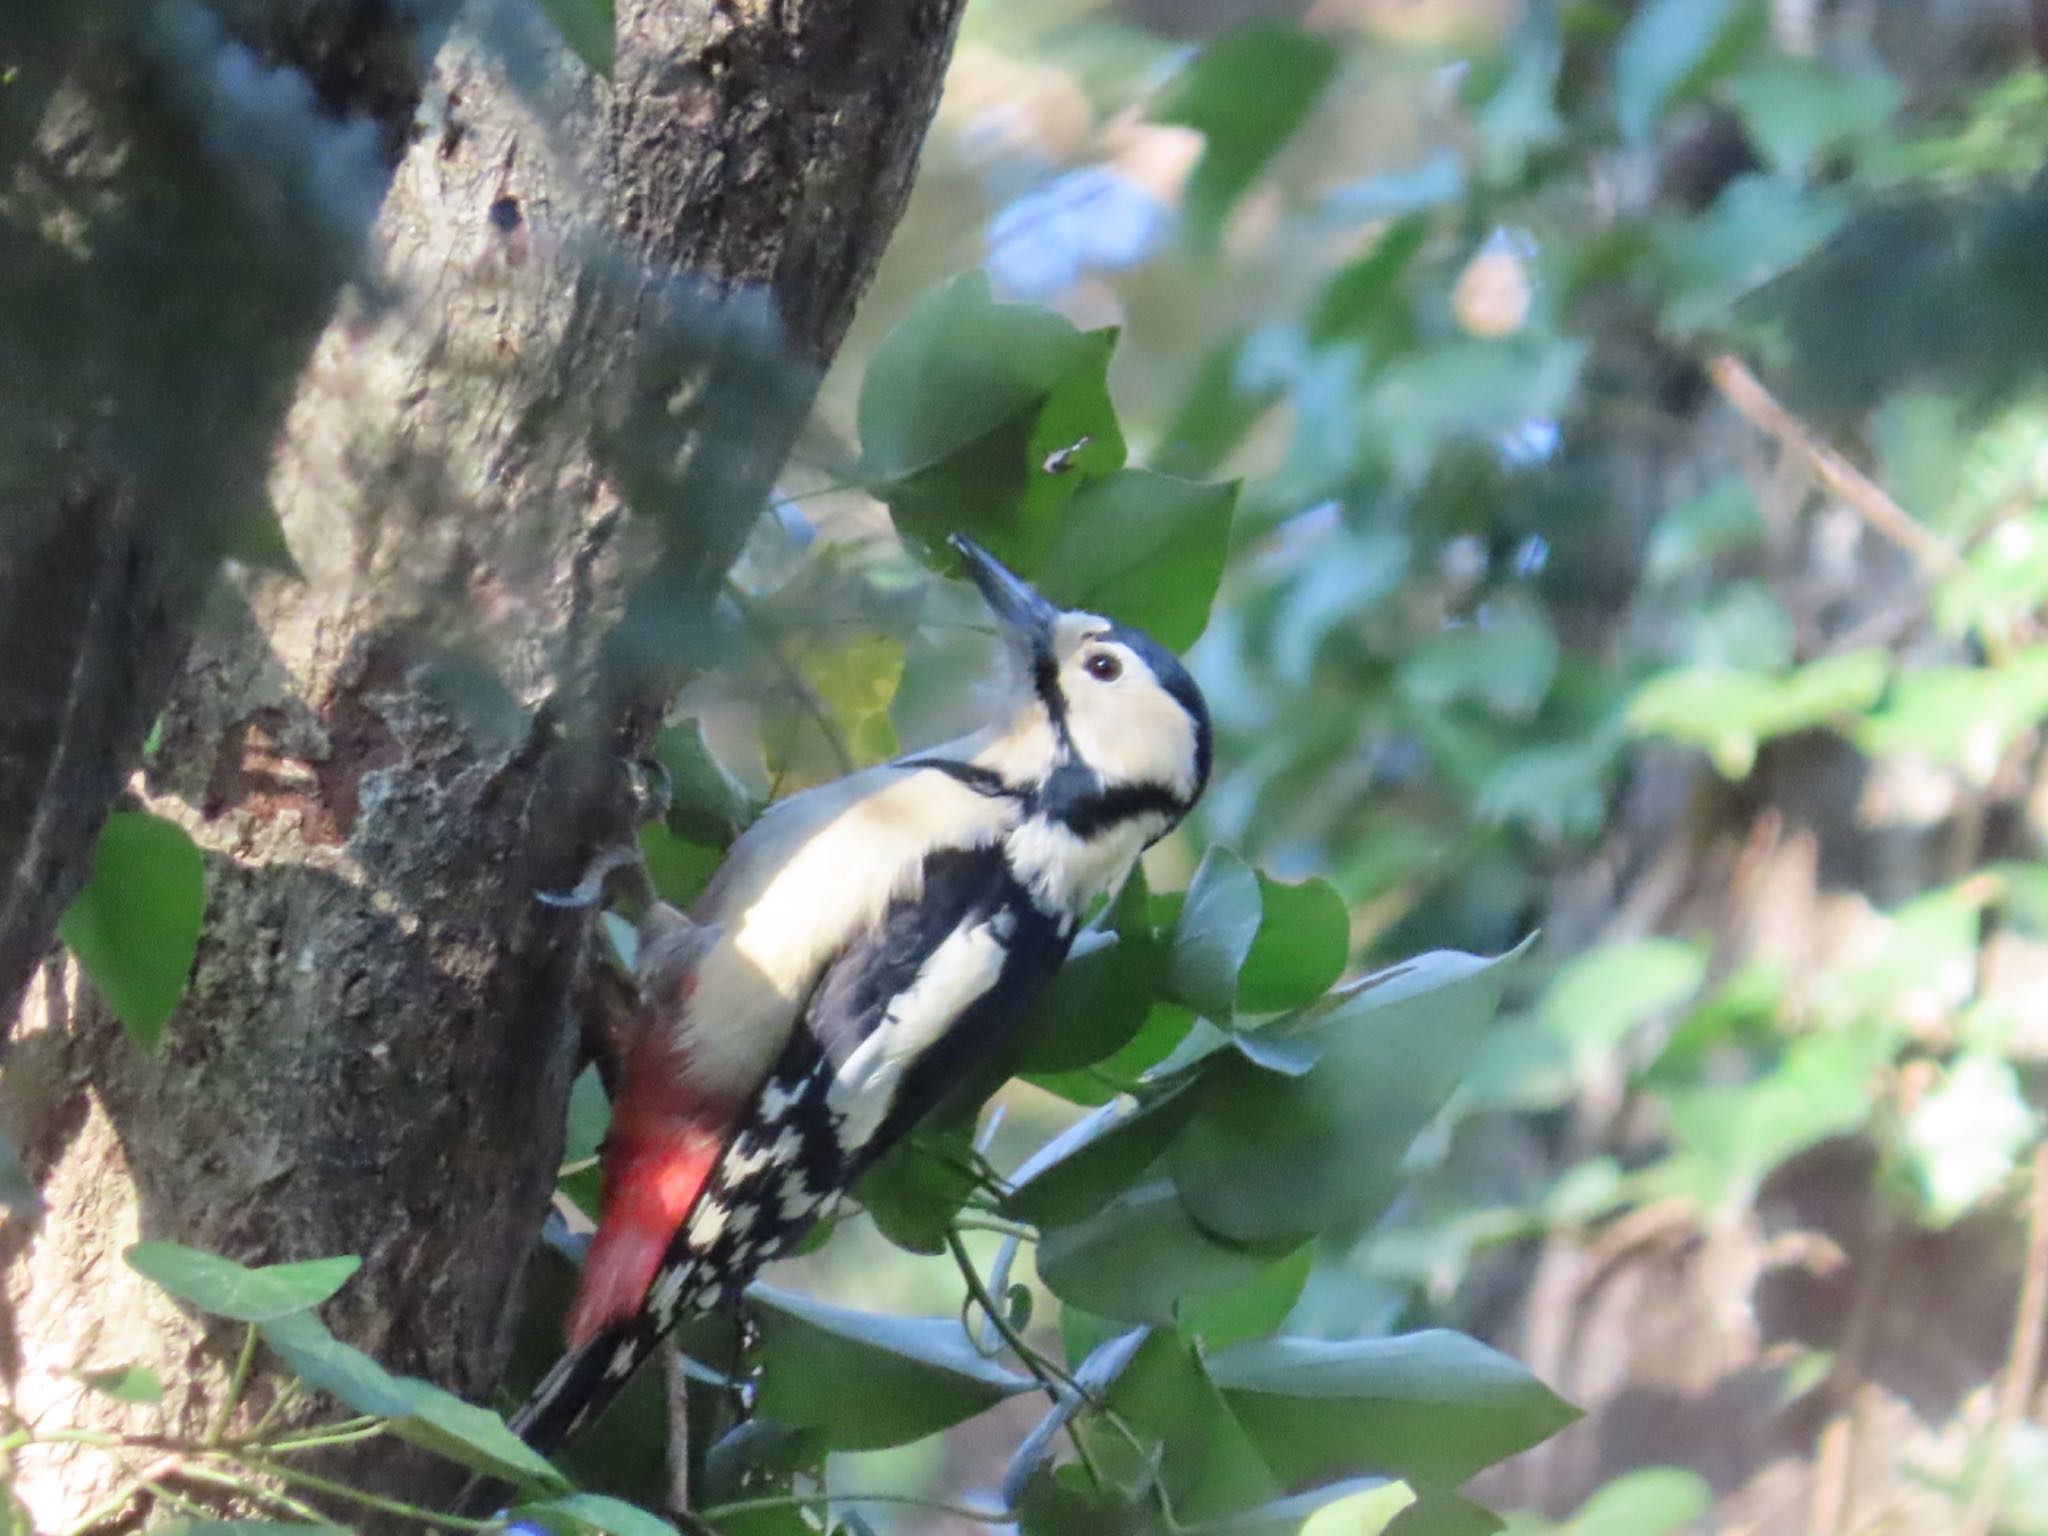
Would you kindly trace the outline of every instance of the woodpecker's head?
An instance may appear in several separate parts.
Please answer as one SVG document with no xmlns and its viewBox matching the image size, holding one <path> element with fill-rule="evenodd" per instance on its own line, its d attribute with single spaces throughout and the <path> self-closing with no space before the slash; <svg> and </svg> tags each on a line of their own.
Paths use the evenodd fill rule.
<svg viewBox="0 0 2048 1536">
<path fill-rule="evenodd" d="M 1211 765 L 1211 727 L 1203 696 L 1177 657 L 1146 635 L 1093 613 L 1061 610 L 974 542 L 957 534 L 949 539 L 997 619 L 1009 660 L 1002 710 L 981 760 L 1015 786 L 1033 785 L 1059 799 L 1099 803 L 1098 815 L 1146 813 L 1161 818 L 1160 832 L 1180 820 L 1205 789 Z"/>
</svg>

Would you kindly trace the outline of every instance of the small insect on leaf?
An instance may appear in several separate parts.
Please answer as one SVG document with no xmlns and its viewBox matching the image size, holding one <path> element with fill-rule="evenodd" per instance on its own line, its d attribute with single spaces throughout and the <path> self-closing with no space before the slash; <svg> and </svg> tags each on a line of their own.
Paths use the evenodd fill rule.
<svg viewBox="0 0 2048 1536">
<path fill-rule="evenodd" d="M 1054 450 L 1046 455 L 1042 464 L 1043 473 L 1051 474 L 1064 474 L 1072 469 L 1076 459 L 1093 441 L 1093 435 L 1083 435 L 1079 439 L 1065 447 Z"/>
</svg>

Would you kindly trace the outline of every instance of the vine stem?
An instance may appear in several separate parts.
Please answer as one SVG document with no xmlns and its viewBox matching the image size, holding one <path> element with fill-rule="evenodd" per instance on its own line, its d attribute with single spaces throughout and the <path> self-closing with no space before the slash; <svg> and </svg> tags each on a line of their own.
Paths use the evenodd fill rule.
<svg viewBox="0 0 2048 1536">
<path fill-rule="evenodd" d="M 989 1291 L 966 1248 L 957 1224 L 948 1227 L 947 1246 L 966 1284 L 970 1298 L 978 1306 L 1002 1340 L 1040 1384 L 1057 1409 L 1065 1406 L 1067 1393 L 1082 1401 L 1089 1401 L 1089 1395 L 1072 1376 L 1041 1355 L 1024 1340 Z M 1101 1471 L 1070 1416 L 1065 1423 L 1066 1435 L 1080 1461 L 1097 1484 L 1103 1484 Z"/>
<path fill-rule="evenodd" d="M 254 1456 L 237 1458 L 251 1471 L 358 1504 L 451 1530 L 480 1531 L 494 1529 L 498 1521 L 466 1518 L 425 1509 L 419 1506 L 369 1493 L 340 1482 L 315 1475 L 284 1463 Z"/>
<path fill-rule="evenodd" d="M 1027 1343 L 1011 1324 L 1004 1310 L 993 1298 L 965 1246 L 956 1224 L 947 1232 L 947 1246 L 966 1284 L 971 1300 L 980 1308 L 1002 1340 L 1040 1384 L 1056 1397 L 1061 1390 L 1070 1391 L 1084 1398 L 1088 1395 L 1074 1378 Z"/>
<path fill-rule="evenodd" d="M 258 1343 L 258 1325 L 251 1323 L 246 1325 L 243 1343 L 225 1395 L 214 1421 L 201 1442 L 209 1449 L 219 1446 L 224 1439 L 242 1398 L 252 1371 Z"/>
<path fill-rule="evenodd" d="M 738 1500 L 696 1511 L 697 1519 L 714 1522 L 737 1514 L 838 1504 L 880 1504 L 911 1507 L 974 1521 L 986 1526 L 1015 1524 L 1018 1513 L 1008 1509 L 956 1504 L 915 1495 L 875 1493 L 855 1494 L 837 1494 L 821 1491 L 815 1493 L 766 1496 Z"/>
</svg>

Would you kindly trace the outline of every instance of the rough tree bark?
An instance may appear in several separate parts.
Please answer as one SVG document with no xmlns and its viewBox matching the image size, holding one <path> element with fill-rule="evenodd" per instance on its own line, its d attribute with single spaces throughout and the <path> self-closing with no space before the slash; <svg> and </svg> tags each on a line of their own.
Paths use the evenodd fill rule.
<svg viewBox="0 0 2048 1536">
<path fill-rule="evenodd" d="M 41 248 L 68 204 L 155 221 L 151 275 L 179 315 L 154 338 L 164 369 L 109 427 L 84 389 L 46 395 L 36 473 L 0 482 L 0 1019 L 27 982 L 0 1070 L 0 1122 L 41 1182 L 47 1217 L 1 1226 L 0 1366 L 20 1412 L 89 1422 L 112 1411 L 80 1398 L 72 1368 L 142 1359 L 181 1383 L 162 1412 L 192 1429 L 230 1341 L 151 1296 L 118 1257 L 137 1236 L 172 1238 L 257 1263 L 349 1252 L 367 1260 L 328 1320 L 387 1364 L 477 1394 L 501 1366 L 510 1302 L 551 1191 L 575 1042 L 586 921 L 536 905 L 534 891 L 571 884 L 591 846 L 623 833 L 622 773 L 708 629 L 706 615 L 899 212 L 940 84 L 962 1 L 620 0 L 613 84 L 591 80 L 527 8 L 485 2 L 452 17 L 377 0 L 321 0 L 248 12 L 133 0 L 101 27 L 26 15 L 53 28 L 0 144 L 18 172 L 48 183 L 45 208 L 0 202 L 0 240 L 44 261 L 54 302 L 125 280 L 99 247 L 68 274 Z M 87 870 L 95 830 L 156 720 L 161 731 L 132 793 L 190 830 L 207 855 L 207 919 L 191 987 L 155 1056 L 137 1051 L 50 942 L 54 921 Z M 281 174 L 227 118 L 250 99 L 285 108 L 311 184 L 324 134 L 381 147 L 370 272 L 360 277 L 306 226 L 270 217 Z M 199 602 L 214 555 L 238 536 L 192 507 L 248 503 L 263 478 L 304 581 L 244 572 Z M 106 1492 L 110 1468 L 90 1454 L 26 1460 L 16 1486 L 42 1526 L 61 1525 Z M 113 378 L 135 341 L 111 321 L 50 342 Z M 176 485 L 114 431 L 145 428 L 188 448 Z M 386 1487 L 423 1492 L 424 1470 L 394 1457 L 368 1468 Z M 0 387 L 29 399 L 47 382 L 15 376 Z M 277 271 L 278 299 L 247 279 Z"/>
</svg>

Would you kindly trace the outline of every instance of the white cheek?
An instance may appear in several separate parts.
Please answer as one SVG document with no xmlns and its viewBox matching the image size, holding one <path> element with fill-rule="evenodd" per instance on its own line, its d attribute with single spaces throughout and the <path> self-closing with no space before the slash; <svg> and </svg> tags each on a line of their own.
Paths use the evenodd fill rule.
<svg viewBox="0 0 2048 1536">
<path fill-rule="evenodd" d="M 1196 742 L 1192 724 L 1176 700 L 1145 678 L 1129 677 L 1109 685 L 1085 677 L 1070 698 L 1069 731 L 1079 757 L 1111 783 L 1162 783 L 1184 796 L 1192 792 Z"/>
</svg>

